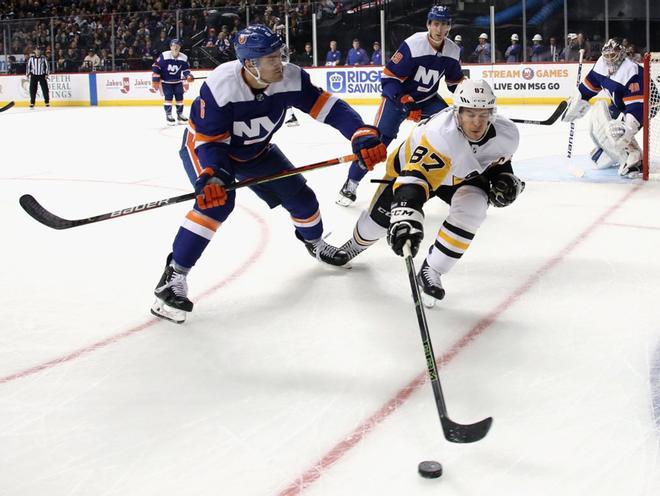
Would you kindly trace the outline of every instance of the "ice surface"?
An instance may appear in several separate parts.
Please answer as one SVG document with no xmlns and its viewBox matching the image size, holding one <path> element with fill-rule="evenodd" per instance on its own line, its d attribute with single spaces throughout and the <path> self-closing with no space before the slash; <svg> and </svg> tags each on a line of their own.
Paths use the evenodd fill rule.
<svg viewBox="0 0 660 496">
<path fill-rule="evenodd" d="M 58 216 L 81 218 L 190 191 L 177 154 L 183 127 L 167 128 L 160 108 L 17 108 L 0 115 L 3 159 L 0 166 L 0 216 L 4 226 L 0 270 L 0 496 L 116 495 L 448 495 L 657 495 L 660 490 L 658 451 L 660 348 L 659 296 L 660 184 L 618 179 L 615 170 L 592 172 L 585 157 L 591 147 L 584 120 L 577 123 L 575 161 L 564 160 L 569 125 L 521 126 L 522 140 L 513 164 L 528 186 L 515 205 L 491 211 L 468 253 L 443 280 L 448 297 L 427 314 L 451 418 L 468 423 L 492 414 L 495 424 L 484 441 L 470 445 L 452 445 L 443 439 L 430 386 L 423 382 L 425 362 L 403 263 L 381 241 L 354 261 L 352 271 L 332 269 L 316 263 L 294 237 L 291 223 L 283 209 L 270 210 L 250 191 L 240 191 L 236 207 L 188 278 L 196 308 L 183 327 L 150 318 L 149 309 L 172 239 L 189 205 L 182 204 L 67 231 L 54 231 L 33 221 L 17 205 L 20 194 L 31 193 Z M 350 145 L 339 133 L 297 112 L 301 127 L 281 129 L 274 140 L 295 165 L 303 165 L 350 153 Z M 348 167 L 341 165 L 306 176 L 319 198 L 330 242 L 345 242 L 376 186 L 363 181 L 355 207 L 343 208 L 333 204 Z M 426 206 L 426 244 L 431 242 L 448 209 L 436 199 Z M 441 480 L 426 480 L 417 476 L 417 464 L 423 459 L 438 459 L 445 468 Z M 546 118 L 551 107 L 500 107 L 499 112 L 513 117 Z M 372 120 L 376 108 L 360 107 L 367 122 Z"/>
</svg>

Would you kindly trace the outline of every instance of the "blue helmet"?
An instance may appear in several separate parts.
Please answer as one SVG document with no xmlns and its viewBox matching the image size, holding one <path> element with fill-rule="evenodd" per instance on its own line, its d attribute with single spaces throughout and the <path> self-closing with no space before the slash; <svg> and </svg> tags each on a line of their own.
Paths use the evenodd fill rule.
<svg viewBox="0 0 660 496">
<path fill-rule="evenodd" d="M 451 23 L 452 19 L 451 14 L 448 7 L 443 6 L 439 5 L 434 5 L 428 13 L 427 18 L 427 22 L 435 21 L 440 21 L 448 23 Z"/>
<path fill-rule="evenodd" d="M 170 46 L 174 45 L 178 45 L 180 48 L 182 45 L 182 44 L 180 40 L 175 38 L 171 40 L 169 44 Z"/>
<path fill-rule="evenodd" d="M 274 33 L 271 29 L 263 25 L 251 25 L 237 33 L 233 41 L 236 55 L 240 62 L 243 63 L 247 60 L 256 59 L 273 53 L 280 50 L 284 44 L 280 37 Z"/>
</svg>

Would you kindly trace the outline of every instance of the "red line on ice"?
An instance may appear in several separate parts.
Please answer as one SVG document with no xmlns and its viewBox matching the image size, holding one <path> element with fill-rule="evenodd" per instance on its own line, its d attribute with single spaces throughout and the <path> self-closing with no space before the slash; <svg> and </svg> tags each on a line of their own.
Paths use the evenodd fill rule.
<svg viewBox="0 0 660 496">
<path fill-rule="evenodd" d="M 346 436 L 308 469 L 279 492 L 277 496 L 297 496 L 321 477 L 323 473 L 361 441 L 379 424 L 387 418 L 427 381 L 427 373 L 425 369 L 417 375 L 378 410 Z M 581 243 L 616 210 L 640 189 L 641 185 L 636 185 L 611 207 L 542 266 L 517 288 L 501 303 L 467 332 L 461 339 L 452 346 L 450 350 L 437 359 L 439 368 L 448 363 L 474 340 L 490 327 L 493 322 L 539 281 L 541 277 L 557 265 L 574 249 Z"/>
</svg>

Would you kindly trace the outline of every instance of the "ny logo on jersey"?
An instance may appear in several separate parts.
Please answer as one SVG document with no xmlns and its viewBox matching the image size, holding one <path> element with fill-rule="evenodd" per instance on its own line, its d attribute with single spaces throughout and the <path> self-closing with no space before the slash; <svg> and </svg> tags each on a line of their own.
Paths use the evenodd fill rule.
<svg viewBox="0 0 660 496">
<path fill-rule="evenodd" d="M 244 144 L 248 145 L 266 140 L 274 130 L 284 114 L 284 112 L 274 124 L 267 116 L 252 119 L 248 122 L 242 121 L 235 121 L 233 124 L 233 134 L 240 137 L 249 138 L 244 140 Z M 262 136 L 262 129 L 266 131 L 265 136 Z"/>
<path fill-rule="evenodd" d="M 434 86 L 438 81 L 442 75 L 439 71 L 432 69 L 427 70 L 424 66 L 419 66 L 417 71 L 413 79 L 418 82 L 426 86 Z M 418 90 L 422 88 L 418 88 Z"/>
<path fill-rule="evenodd" d="M 180 69 L 180 67 L 176 65 L 172 64 L 168 64 L 167 69 L 169 73 L 173 75 L 177 73 Z"/>
</svg>

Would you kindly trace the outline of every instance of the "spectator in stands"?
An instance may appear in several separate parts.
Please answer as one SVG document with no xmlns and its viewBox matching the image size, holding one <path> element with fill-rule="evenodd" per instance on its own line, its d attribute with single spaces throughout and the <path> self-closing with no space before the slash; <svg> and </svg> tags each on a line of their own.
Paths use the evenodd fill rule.
<svg viewBox="0 0 660 496">
<path fill-rule="evenodd" d="M 79 59 L 76 52 L 73 48 L 69 47 L 65 55 L 65 59 L 63 71 L 67 72 L 77 72 L 79 65 Z"/>
<path fill-rule="evenodd" d="M 352 66 L 361 65 L 369 65 L 369 58 L 366 51 L 360 47 L 360 43 L 359 39 L 355 38 L 352 43 L 352 47 L 353 48 L 349 49 L 346 61 L 346 65 Z"/>
<path fill-rule="evenodd" d="M 329 45 L 330 49 L 326 55 L 325 66 L 338 66 L 341 62 L 341 52 L 337 48 L 337 40 L 331 40 Z"/>
<path fill-rule="evenodd" d="M 112 70 L 112 59 L 107 48 L 102 48 L 99 55 L 100 61 L 100 66 L 99 70 L 106 71 Z M 151 56 L 148 61 L 149 64 L 153 62 Z"/>
<path fill-rule="evenodd" d="M 459 60 L 460 62 L 464 62 L 464 46 L 462 42 L 462 36 L 458 34 L 458 35 L 455 36 L 454 40 L 455 44 L 459 47 L 460 50 L 459 55 Z"/>
<path fill-rule="evenodd" d="M 13 55 L 9 55 L 8 57 L 8 61 L 7 68 L 8 74 L 18 74 L 16 57 Z"/>
<path fill-rule="evenodd" d="M 530 54 L 530 62 L 543 62 L 546 58 L 546 50 L 542 43 L 543 39 L 540 34 L 535 34 L 532 39 L 532 46 L 529 50 Z"/>
<path fill-rule="evenodd" d="M 88 53 L 83 60 L 79 71 L 89 72 L 87 71 L 96 71 L 101 64 L 100 58 L 95 52 L 93 48 L 88 49 Z"/>
<path fill-rule="evenodd" d="M 628 45 L 627 50 L 627 56 L 632 60 L 637 63 L 641 63 L 642 62 L 642 58 L 641 54 L 637 51 L 636 45 L 632 43 Z"/>
<path fill-rule="evenodd" d="M 588 61 L 594 60 L 591 49 L 591 44 L 582 33 L 578 33 L 576 38 L 577 48 L 578 50 L 582 49 L 584 52 L 583 60 Z"/>
<path fill-rule="evenodd" d="M 298 66 L 304 67 L 309 66 L 313 66 L 313 61 L 312 42 L 306 42 L 304 47 L 304 51 L 296 56 L 296 61 Z"/>
<path fill-rule="evenodd" d="M 556 62 L 560 61 L 560 57 L 561 51 L 560 47 L 557 44 L 557 40 L 555 36 L 551 37 L 550 36 L 548 48 L 546 52 L 546 60 L 552 62 Z"/>
<path fill-rule="evenodd" d="M 217 35 L 216 34 L 216 30 L 213 28 L 209 28 L 207 37 L 206 38 L 203 43 L 204 48 L 212 48 L 216 46 L 218 39 Z"/>
<path fill-rule="evenodd" d="M 376 41 L 373 44 L 373 52 L 370 60 L 370 64 L 373 65 L 382 65 L 382 58 L 380 42 Z"/>
<path fill-rule="evenodd" d="M 478 39 L 479 43 L 472 54 L 471 59 L 478 63 L 484 64 L 485 63 L 491 63 L 491 46 L 488 40 L 488 35 L 485 33 L 481 33 Z"/>
<path fill-rule="evenodd" d="M 565 47 L 562 51 L 560 55 L 560 60 L 568 62 L 574 62 L 579 60 L 579 54 L 577 46 L 577 35 L 574 33 L 569 33 L 567 36 L 567 43 Z"/>
<path fill-rule="evenodd" d="M 513 34 L 511 37 L 511 44 L 506 50 L 504 55 L 506 63 L 519 63 L 521 58 L 521 47 L 518 42 L 519 42 L 519 38 L 517 34 Z"/>
<path fill-rule="evenodd" d="M 219 52 L 221 56 L 227 56 L 232 53 L 232 47 L 226 33 L 221 31 L 218 36 L 217 47 Z"/>
<path fill-rule="evenodd" d="M 156 45 L 157 53 L 159 54 L 165 51 L 169 50 L 169 41 L 167 38 L 166 33 L 165 31 L 161 31 L 159 35 L 159 39 L 157 41 L 155 47 Z"/>
</svg>

